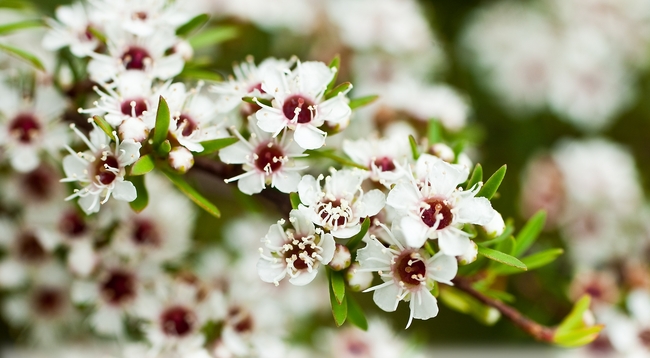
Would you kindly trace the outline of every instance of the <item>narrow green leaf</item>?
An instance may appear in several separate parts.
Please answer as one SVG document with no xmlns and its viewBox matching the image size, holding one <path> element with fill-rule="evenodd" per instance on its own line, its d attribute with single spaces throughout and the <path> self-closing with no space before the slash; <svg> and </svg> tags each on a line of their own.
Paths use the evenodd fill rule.
<svg viewBox="0 0 650 358">
<path fill-rule="evenodd" d="M 189 39 L 189 43 L 195 50 L 206 47 L 211 46 L 236 38 L 238 35 L 238 29 L 234 26 L 219 26 L 204 31 L 196 35 Z"/>
<path fill-rule="evenodd" d="M 345 297 L 345 280 L 342 272 L 339 272 L 331 270 L 330 275 L 330 283 L 337 302 L 341 305 Z"/>
<path fill-rule="evenodd" d="M 604 327 L 603 325 L 594 325 L 596 326 L 587 327 L 573 331 L 565 333 L 560 334 L 556 333 L 553 340 L 558 345 L 569 348 L 578 347 L 586 345 L 594 341 L 598 336 L 600 332 Z"/>
<path fill-rule="evenodd" d="M 479 183 L 483 180 L 483 174 L 482 167 L 481 165 L 477 163 L 468 182 L 467 181 L 466 190 L 470 190 L 475 185 Z"/>
<path fill-rule="evenodd" d="M 135 187 L 137 192 L 137 196 L 135 200 L 129 203 L 131 208 L 136 212 L 140 212 L 146 208 L 148 204 L 148 192 L 145 185 L 144 176 L 135 176 L 128 179 L 133 183 Z"/>
<path fill-rule="evenodd" d="M 352 297 L 349 294 L 346 299 L 348 306 L 347 318 L 350 323 L 367 332 L 368 327 L 368 323 L 364 312 L 362 308 L 356 300 Z"/>
<path fill-rule="evenodd" d="M 5 24 L 0 25 L 0 35 L 6 35 L 18 30 L 30 28 L 41 27 L 43 26 L 43 22 L 39 20 L 27 20 Z"/>
<path fill-rule="evenodd" d="M 353 110 L 357 108 L 365 106 L 370 104 L 379 98 L 379 96 L 377 95 L 368 95 L 370 96 L 361 97 L 353 99 L 351 99 L 349 103 L 349 107 Z"/>
<path fill-rule="evenodd" d="M 157 151 L 160 155 L 164 156 L 168 154 L 171 150 L 171 143 L 166 139 L 161 145 L 158 149 Z"/>
<path fill-rule="evenodd" d="M 130 175 L 133 176 L 140 176 L 148 173 L 155 168 L 155 162 L 153 156 L 149 154 L 143 156 L 134 163 L 131 168 Z"/>
<path fill-rule="evenodd" d="M 272 107 L 272 103 L 271 100 L 265 98 L 251 97 L 242 97 L 242 100 L 245 102 L 250 103 L 255 105 L 259 105 L 258 102 L 262 104 L 267 106 Z"/>
<path fill-rule="evenodd" d="M 209 19 L 209 15 L 205 14 L 201 14 L 196 16 L 184 24 L 177 28 L 176 35 L 180 37 L 185 37 L 192 32 L 200 28 L 207 23 Z"/>
<path fill-rule="evenodd" d="M 484 184 L 478 193 L 476 197 L 484 197 L 488 199 L 488 200 L 492 198 L 497 191 L 505 175 L 507 167 L 508 166 L 504 165 L 496 171 Z"/>
<path fill-rule="evenodd" d="M 338 53 L 332 60 L 329 65 L 329 69 L 334 69 L 334 73 L 332 78 L 327 87 L 328 91 L 332 89 L 337 80 L 338 74 L 340 67 L 340 56 Z"/>
<path fill-rule="evenodd" d="M 237 142 L 239 139 L 232 137 L 228 137 L 226 138 L 222 138 L 208 141 L 200 142 L 204 149 L 201 153 L 196 153 L 196 155 L 201 156 L 212 154 L 216 152 Z"/>
<path fill-rule="evenodd" d="M 29 10 L 34 10 L 33 5 L 31 2 L 27 2 L 23 0 L 0 0 L 0 8 L 4 8 L 17 9 L 26 10 L 31 9 Z"/>
<path fill-rule="evenodd" d="M 582 328 L 586 326 L 584 322 L 584 316 L 585 312 L 589 309 L 591 301 L 591 297 L 588 295 L 584 295 L 575 303 L 571 311 L 564 319 L 556 329 L 556 335 L 561 335 L 566 334 L 577 329 Z"/>
<path fill-rule="evenodd" d="M 355 235 L 350 238 L 346 243 L 346 245 L 350 250 L 354 250 L 362 240 L 363 238 L 367 233 L 370 226 L 370 218 L 366 217 L 362 223 L 360 231 Z"/>
<path fill-rule="evenodd" d="M 430 145 L 441 142 L 442 140 L 442 129 L 439 120 L 433 118 L 429 120 L 427 130 L 427 137 Z"/>
<path fill-rule="evenodd" d="M 104 44 L 107 42 L 107 38 L 106 37 L 103 33 L 96 28 L 92 26 L 89 26 L 87 29 L 97 40 Z"/>
<path fill-rule="evenodd" d="M 413 159 L 416 160 L 418 159 L 420 155 L 417 142 L 413 135 L 409 135 L 409 142 L 412 154 Z"/>
<path fill-rule="evenodd" d="M 97 116 L 93 116 L 93 120 L 96 125 L 112 140 L 115 141 L 114 129 L 113 128 L 109 123 L 104 120 L 104 118 L 96 115 Z"/>
<path fill-rule="evenodd" d="M 348 91 L 352 88 L 352 84 L 349 82 L 345 82 L 340 84 L 334 88 L 330 90 L 325 93 L 325 99 L 329 99 L 334 97 L 338 95 L 340 93 L 344 93 Z"/>
<path fill-rule="evenodd" d="M 496 261 L 509 266 L 516 267 L 522 270 L 526 271 L 527 269 L 526 265 L 516 258 L 505 253 L 482 246 L 479 243 L 478 248 L 478 253 L 494 261 Z"/>
<path fill-rule="evenodd" d="M 346 321 L 348 310 L 347 300 L 344 297 L 341 303 L 338 302 L 334 292 L 331 284 L 328 285 L 330 294 L 330 301 L 332 312 L 335 322 L 337 326 L 341 326 Z"/>
<path fill-rule="evenodd" d="M 192 80 L 205 80 L 210 81 L 219 82 L 223 81 L 223 77 L 219 74 L 209 70 L 194 68 L 184 68 L 178 76 L 185 79 Z"/>
<path fill-rule="evenodd" d="M 515 256 L 519 256 L 525 252 L 535 241 L 538 237 L 542 230 L 543 230 L 546 218 L 546 214 L 544 210 L 540 210 L 534 215 L 528 221 L 516 237 L 516 243 L 515 248 L 513 253 Z"/>
<path fill-rule="evenodd" d="M 218 218 L 220 217 L 220 212 L 217 207 L 200 194 L 183 179 L 180 175 L 167 171 L 163 171 L 164 173 L 174 185 L 190 199 L 200 207 L 212 215 Z"/>
<path fill-rule="evenodd" d="M 167 138 L 169 126 L 171 118 L 170 111 L 167 102 L 161 95 L 159 98 L 159 103 L 157 111 L 156 118 L 155 126 L 153 136 L 153 142 L 152 144 L 155 149 L 158 149 L 165 140 Z"/>
<path fill-rule="evenodd" d="M 41 61 L 34 55 L 24 50 L 17 48 L 13 46 L 4 44 L 0 44 L 0 51 L 3 51 L 13 56 L 25 61 L 29 63 L 34 67 L 42 71 L 45 71 L 45 68 Z"/>
<path fill-rule="evenodd" d="M 556 260 L 564 251 L 560 248 L 553 248 L 555 249 L 550 249 L 534 254 L 525 257 L 520 260 L 526 265 L 528 270 L 532 270 L 549 264 Z M 503 266 L 499 266 L 494 269 L 494 272 L 499 275 L 505 275 L 521 273 L 522 271 L 509 267 Z"/>
<path fill-rule="evenodd" d="M 322 149 L 320 150 L 306 150 L 304 153 L 310 156 L 318 158 L 326 158 L 331 159 L 345 166 L 355 167 L 358 168 L 368 170 L 368 168 L 362 165 L 356 163 L 352 161 L 339 156 L 335 154 L 333 150 Z"/>
<path fill-rule="evenodd" d="M 291 192 L 290 195 L 290 201 L 293 209 L 298 209 L 298 208 L 301 203 L 300 197 L 299 196 L 297 192 Z"/>
</svg>

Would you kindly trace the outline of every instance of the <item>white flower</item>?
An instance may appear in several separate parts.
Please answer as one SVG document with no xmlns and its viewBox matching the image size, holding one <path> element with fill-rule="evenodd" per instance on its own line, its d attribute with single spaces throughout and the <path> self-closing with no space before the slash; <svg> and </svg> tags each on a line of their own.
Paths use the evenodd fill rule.
<svg viewBox="0 0 650 358">
<path fill-rule="evenodd" d="M 149 36 L 158 31 L 177 27 L 190 20 L 191 14 L 184 10 L 180 2 L 171 2 L 163 0 L 140 0 L 136 1 L 128 0 L 92 0 L 90 1 L 96 8 L 97 16 L 101 18 L 102 22 L 120 26 L 124 30 L 135 35 L 142 36 Z"/>
<path fill-rule="evenodd" d="M 293 225 L 293 229 L 283 230 L 284 220 L 280 220 L 277 224 L 272 225 L 267 234 L 262 240 L 265 246 L 260 249 L 261 255 L 257 265 L 258 273 L 263 281 L 278 284 L 285 276 L 290 275 L 289 282 L 295 285 L 305 285 L 311 282 L 316 276 L 319 266 L 328 264 L 334 255 L 335 243 L 332 235 L 314 227 L 313 223 L 301 212 L 297 210 L 291 210 L 289 222 Z"/>
<path fill-rule="evenodd" d="M 318 128 L 327 121 L 330 127 L 347 123 L 351 113 L 346 94 L 351 87 L 326 101 L 324 95 L 328 85 L 334 76 L 335 70 L 331 69 L 322 62 L 306 62 L 302 63 L 298 61 L 295 70 L 275 71 L 264 78 L 262 84 L 262 90 L 273 96 L 272 107 L 258 103 L 262 108 L 256 113 L 257 123 L 262 130 L 277 136 L 285 127 L 294 131 L 294 141 L 304 149 L 316 149 L 322 147 L 325 142 L 326 133 Z"/>
<path fill-rule="evenodd" d="M 417 248 L 422 247 L 427 239 L 438 239 L 440 250 L 447 255 L 455 256 L 464 254 L 470 244 L 469 235 L 460 229 L 467 223 L 485 225 L 491 221 L 495 212 L 487 198 L 475 197 L 479 189 L 478 185 L 467 192 L 457 186 L 467 180 L 468 175 L 466 171 L 432 156 L 423 154 L 416 164 L 420 180 L 411 177 L 410 182 L 400 182 L 389 192 L 386 203 L 397 210 L 402 217 L 399 221 L 401 228 L 404 232 L 407 246 Z"/>
<path fill-rule="evenodd" d="M 322 175 L 317 179 L 310 175 L 304 176 L 298 185 L 298 191 L 301 202 L 299 209 L 315 224 L 321 226 L 330 232 L 335 238 L 349 238 L 360 232 L 361 225 L 360 223 L 363 218 L 376 215 L 385 206 L 385 194 L 376 188 L 364 194 L 361 184 L 364 177 L 363 171 L 346 169 L 337 171 L 332 168 L 331 175 L 325 178 L 325 184 L 323 188 L 319 182 L 323 179 Z"/>
<path fill-rule="evenodd" d="M 47 32 L 43 38 L 42 46 L 47 49 L 52 50 L 57 50 L 64 47 L 69 46 L 71 52 L 78 57 L 85 57 L 95 50 L 100 43 L 89 30 L 90 26 L 100 30 L 102 29 L 97 27 L 100 23 L 97 18 L 97 13 L 93 11 L 88 11 L 83 3 L 76 2 L 67 6 L 64 5 L 57 7 L 55 14 L 58 21 L 51 19 L 46 19 L 47 24 L 52 28 Z"/>
<path fill-rule="evenodd" d="M 81 189 L 75 189 L 75 193 L 65 199 L 69 200 L 79 197 L 78 203 L 87 215 L 99 211 L 100 205 L 106 203 L 112 195 L 117 200 L 130 202 L 136 199 L 137 193 L 135 186 L 130 182 L 124 180 L 125 166 L 132 164 L 139 158 L 139 151 L 141 144 L 129 139 L 116 143 L 112 147 L 108 137 L 102 130 L 96 127 L 91 131 L 89 139 L 71 124 L 72 129 L 78 134 L 91 151 L 75 153 L 68 147 L 70 154 L 63 159 L 63 165 L 66 176 L 62 181 L 67 182 L 79 182 L 85 186 Z"/>
<path fill-rule="evenodd" d="M 386 247 L 373 235 L 366 246 L 358 251 L 357 258 L 362 270 L 378 272 L 384 283 L 370 288 L 363 292 L 374 291 L 373 298 L 378 307 L 387 312 L 396 311 L 399 301 L 404 300 L 410 302 L 410 314 L 407 329 L 410 325 L 413 318 L 425 320 L 434 317 L 438 314 L 437 299 L 429 292 L 433 287 L 434 281 L 452 285 L 451 281 L 456 275 L 458 267 L 456 259 L 441 252 L 431 257 L 423 250 L 409 248 L 406 244 L 406 238 L 400 229 L 393 225 L 392 231 L 383 226 L 387 236 L 382 238 L 391 246 Z"/>
<path fill-rule="evenodd" d="M 0 262 L 0 287 L 5 288 L 16 288 L 28 283 L 31 277 L 37 269 L 51 261 L 52 257 L 47 251 L 44 238 L 37 232 L 23 223 L 18 224 L 13 220 L 3 217 L 0 220 L 0 245 L 7 254 Z"/>
<path fill-rule="evenodd" d="M 293 140 L 284 135 L 280 138 L 274 138 L 268 133 L 262 132 L 253 122 L 249 121 L 250 140 L 245 140 L 237 130 L 233 129 L 234 134 L 239 138 L 239 142 L 220 150 L 219 157 L 224 163 L 233 164 L 243 164 L 244 173 L 226 180 L 226 182 L 238 181 L 238 187 L 242 192 L 250 195 L 261 192 L 268 184 L 285 193 L 296 191 L 301 178 L 298 172 L 306 168 L 306 166 L 295 166 L 294 158 L 303 156 L 303 150 Z"/>
<path fill-rule="evenodd" d="M 404 169 L 394 163 L 402 163 L 402 167 L 411 154 L 407 136 L 393 136 L 395 135 L 382 138 L 374 138 L 368 139 L 362 138 L 354 141 L 344 140 L 343 145 L 343 151 L 356 163 L 362 165 L 367 166 L 370 171 L 370 179 L 378 182 L 389 188 L 405 175 Z"/>
</svg>

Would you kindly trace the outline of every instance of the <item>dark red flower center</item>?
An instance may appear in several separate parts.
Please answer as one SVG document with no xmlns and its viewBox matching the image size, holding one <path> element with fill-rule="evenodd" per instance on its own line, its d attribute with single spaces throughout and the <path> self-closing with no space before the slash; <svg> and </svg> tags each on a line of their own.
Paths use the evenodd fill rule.
<svg viewBox="0 0 650 358">
<path fill-rule="evenodd" d="M 17 244 L 17 249 L 18 257 L 22 260 L 29 263 L 40 263 L 47 257 L 47 253 L 41 244 L 38 239 L 33 233 L 29 232 L 25 232 L 18 237 Z"/>
<path fill-rule="evenodd" d="M 100 291 L 108 302 L 114 305 L 119 305 L 130 300 L 136 296 L 136 281 L 134 275 L 129 272 L 121 270 L 116 270 L 111 272 L 107 278 L 102 282 L 100 284 Z"/>
<path fill-rule="evenodd" d="M 415 252 L 406 251 L 397 257 L 393 269 L 399 280 L 403 282 L 404 284 L 412 286 L 418 286 L 426 276 L 426 265 Z"/>
<path fill-rule="evenodd" d="M 119 164 L 117 158 L 111 155 L 109 155 L 104 158 L 100 158 L 96 163 L 95 174 L 101 184 L 108 185 L 112 183 L 116 179 L 119 168 Z"/>
<path fill-rule="evenodd" d="M 443 200 L 437 199 L 430 199 L 425 202 L 429 204 L 429 208 L 422 211 L 421 216 L 422 221 L 428 226 L 433 227 L 438 221 L 437 231 L 445 228 L 451 224 L 453 219 L 453 215 L 450 208 Z"/>
<path fill-rule="evenodd" d="M 177 129 L 181 127 L 182 126 L 183 127 L 182 131 L 182 135 L 186 137 L 191 135 L 197 128 L 197 122 L 190 117 L 189 115 L 185 114 L 181 114 L 178 119 L 177 124 Z"/>
<path fill-rule="evenodd" d="M 138 117 L 142 115 L 148 108 L 147 104 L 145 100 L 141 98 L 134 99 L 129 99 L 122 102 L 120 108 L 123 115 L 134 117 Z"/>
<path fill-rule="evenodd" d="M 42 165 L 30 172 L 25 174 L 20 182 L 20 184 L 25 191 L 32 197 L 37 199 L 44 200 L 49 198 L 54 190 L 55 185 L 57 185 L 57 180 L 51 168 L 47 166 Z"/>
<path fill-rule="evenodd" d="M 38 134 L 41 128 L 39 121 L 37 120 L 35 116 L 29 113 L 21 113 L 16 116 L 9 124 L 9 130 L 11 134 L 18 138 L 21 142 L 26 143 L 30 143 Z"/>
<path fill-rule="evenodd" d="M 278 170 L 282 167 L 282 159 L 284 158 L 284 154 L 281 147 L 273 142 L 269 142 L 261 145 L 256 149 L 256 153 L 255 165 L 258 170 L 264 171 L 270 174 Z"/>
<path fill-rule="evenodd" d="M 127 70 L 144 70 L 146 61 L 151 59 L 148 51 L 143 48 L 136 46 L 131 46 L 122 56 L 122 60 L 124 65 Z"/>
<path fill-rule="evenodd" d="M 250 313 L 237 306 L 233 306 L 228 311 L 228 316 L 232 326 L 235 331 L 241 334 L 247 333 L 252 331 L 254 327 L 254 322 L 252 317 Z"/>
<path fill-rule="evenodd" d="M 308 99 L 299 95 L 295 95 L 286 99 L 283 105 L 283 112 L 286 118 L 291 119 L 295 118 L 298 112 L 297 119 L 297 123 L 309 123 L 312 119 L 312 114 L 316 114 L 315 113 L 314 103 Z"/>
<path fill-rule="evenodd" d="M 167 335 L 180 337 L 184 336 L 191 332 L 196 321 L 196 318 L 193 312 L 186 308 L 181 306 L 173 306 L 164 311 L 161 316 L 161 321 L 162 329 Z"/>
<path fill-rule="evenodd" d="M 59 289 L 51 287 L 39 287 L 33 293 L 31 299 L 33 308 L 39 315 L 48 316 L 55 316 L 63 310 L 65 301 L 65 294 Z"/>
<path fill-rule="evenodd" d="M 650 348 L 650 329 L 645 329 L 639 333 L 639 338 L 645 347 Z"/>
<path fill-rule="evenodd" d="M 371 351 L 367 344 L 365 342 L 358 340 L 352 340 L 347 343 L 347 352 L 351 354 L 352 357 L 366 357 L 371 355 Z"/>
<path fill-rule="evenodd" d="M 87 226 L 85 222 L 79 213 L 75 211 L 68 211 L 64 215 L 59 223 L 59 230 L 64 234 L 73 239 L 78 237 L 84 234 L 87 230 Z"/>
<path fill-rule="evenodd" d="M 132 238 L 136 245 L 151 246 L 158 246 L 161 241 L 158 231 L 154 223 L 148 220 L 137 220 L 132 234 Z"/>
<path fill-rule="evenodd" d="M 388 157 L 381 157 L 383 158 L 379 158 L 374 161 L 375 166 L 382 171 L 393 171 L 396 167 L 392 159 Z"/>
<path fill-rule="evenodd" d="M 348 205 L 346 210 L 342 209 L 341 206 L 342 205 L 340 199 L 333 200 L 335 201 L 327 200 L 323 201 L 318 207 L 318 211 L 322 219 L 330 223 L 330 225 L 335 225 L 340 227 L 347 225 L 347 220 L 351 215 L 351 209 Z"/>
<path fill-rule="evenodd" d="M 285 260 L 293 261 L 293 267 L 298 270 L 303 270 L 307 269 L 310 265 L 310 263 L 314 257 L 316 252 L 316 245 L 310 242 L 305 238 L 297 238 L 293 242 L 286 244 L 291 247 L 284 253 Z"/>
</svg>

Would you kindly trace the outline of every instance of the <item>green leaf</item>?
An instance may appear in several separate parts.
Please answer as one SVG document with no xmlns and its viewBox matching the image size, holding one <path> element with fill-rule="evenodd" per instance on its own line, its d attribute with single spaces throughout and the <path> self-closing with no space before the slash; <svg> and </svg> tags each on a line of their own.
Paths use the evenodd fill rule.
<svg viewBox="0 0 650 358">
<path fill-rule="evenodd" d="M 364 312 L 362 308 L 355 299 L 348 295 L 346 299 L 348 306 L 347 318 L 350 323 L 367 332 L 368 327 L 368 323 Z"/>
<path fill-rule="evenodd" d="M 361 97 L 353 99 L 351 99 L 349 103 L 349 107 L 353 110 L 357 108 L 365 106 L 370 104 L 379 98 L 379 96 L 377 95 L 368 95 L 370 96 Z"/>
<path fill-rule="evenodd" d="M 201 142 L 200 143 L 204 148 L 202 152 L 195 154 L 201 156 L 209 155 L 233 144 L 239 140 L 234 137 L 226 137 L 228 138 L 223 138 L 212 140 Z"/>
<path fill-rule="evenodd" d="M 479 197 L 484 197 L 488 199 L 488 200 L 492 198 L 497 191 L 505 175 L 507 167 L 508 166 L 504 165 L 496 171 L 484 184 L 476 196 Z"/>
<path fill-rule="evenodd" d="M 560 248 L 553 248 L 555 249 L 550 249 L 534 254 L 525 257 L 520 260 L 526 265 L 528 270 L 532 270 L 549 264 L 556 260 L 559 256 L 563 254 L 564 250 Z M 521 273 L 522 271 L 505 266 L 495 267 L 494 272 L 500 275 L 505 275 Z"/>
<path fill-rule="evenodd" d="M 259 105 L 258 102 L 266 106 L 272 107 L 272 103 L 271 100 L 265 98 L 251 97 L 242 97 L 242 100 L 245 102 L 250 103 L 255 105 Z"/>
<path fill-rule="evenodd" d="M 341 303 L 338 302 L 334 292 L 331 284 L 328 285 L 330 294 L 330 301 L 332 312 L 336 325 L 339 326 L 343 325 L 347 317 L 348 310 L 347 299 L 343 298 Z"/>
<path fill-rule="evenodd" d="M 159 154 L 164 156 L 168 154 L 171 150 L 171 145 L 169 141 L 169 140 L 166 139 L 161 145 L 158 149 L 158 152 Z"/>
<path fill-rule="evenodd" d="M 29 10 L 27 9 L 34 10 L 33 5 L 29 2 L 22 0 L 0 0 L 0 8 L 8 8 L 12 9 Z"/>
<path fill-rule="evenodd" d="M 573 331 L 568 333 L 560 334 L 555 333 L 554 339 L 554 343 L 561 346 L 569 348 L 578 347 L 586 345 L 591 343 L 598 338 L 599 333 L 605 327 L 602 325 L 596 325 L 594 326 L 588 327 Z"/>
<path fill-rule="evenodd" d="M 135 176 L 128 179 L 133 183 L 135 187 L 137 192 L 137 196 L 135 200 L 129 203 L 131 208 L 136 212 L 140 212 L 146 208 L 148 204 L 148 192 L 145 185 L 144 176 Z"/>
<path fill-rule="evenodd" d="M 418 159 L 420 155 L 417 142 L 413 135 L 409 135 L 409 142 L 413 159 L 416 160 Z"/>
<path fill-rule="evenodd" d="M 96 28 L 92 26 L 89 26 L 87 29 L 97 40 L 104 44 L 107 42 L 107 38 L 106 37 L 103 33 Z"/>
<path fill-rule="evenodd" d="M 332 60 L 329 65 L 330 70 L 331 69 L 335 69 L 332 79 L 329 83 L 327 87 L 328 91 L 332 89 L 337 79 L 340 66 L 340 56 L 338 53 Z"/>
<path fill-rule="evenodd" d="M 219 74 L 208 70 L 203 69 L 191 68 L 184 68 L 178 76 L 185 79 L 194 80 L 206 80 L 210 81 L 219 82 L 223 81 L 223 77 Z"/>
<path fill-rule="evenodd" d="M 475 185 L 482 181 L 483 177 L 483 173 L 481 165 L 477 163 L 468 182 L 467 181 L 466 190 L 470 190 Z"/>
<path fill-rule="evenodd" d="M 345 280 L 342 272 L 339 272 L 331 270 L 330 275 L 330 282 L 332 290 L 335 296 L 336 300 L 341 305 L 345 297 Z"/>
<path fill-rule="evenodd" d="M 45 68 L 41 61 L 34 55 L 28 52 L 10 45 L 0 44 L 0 51 L 3 51 L 13 56 L 25 61 L 29 63 L 34 67 L 42 71 L 45 71 Z"/>
<path fill-rule="evenodd" d="M 204 31 L 196 35 L 189 39 L 189 43 L 195 50 L 206 47 L 211 46 L 236 38 L 238 35 L 238 29 L 234 26 L 219 26 Z"/>
<path fill-rule="evenodd" d="M 526 271 L 527 269 L 526 265 L 516 258 L 505 253 L 482 246 L 479 243 L 478 248 L 478 253 L 494 261 L 496 261 L 509 266 L 516 267 L 522 270 Z"/>
<path fill-rule="evenodd" d="M 155 168 L 155 162 L 153 156 L 149 154 L 143 156 L 134 163 L 131 168 L 130 175 L 133 176 L 140 176 L 148 173 Z"/>
<path fill-rule="evenodd" d="M 339 156 L 335 154 L 333 150 L 322 149 L 320 150 L 306 150 L 304 153 L 317 158 L 326 158 L 331 159 L 345 166 L 355 167 L 361 169 L 368 170 L 368 168 L 362 165 L 356 163 L 352 161 Z"/>
<path fill-rule="evenodd" d="M 326 100 L 332 98 L 336 96 L 340 93 L 345 93 L 351 89 L 353 85 L 349 82 L 345 82 L 340 84 L 334 88 L 330 90 L 325 93 L 325 98 Z"/>
<path fill-rule="evenodd" d="M 198 29 L 204 25 L 209 21 L 209 15 L 205 14 L 201 14 L 196 16 L 187 22 L 176 29 L 176 35 L 180 37 L 185 37 L 192 32 Z"/>
<path fill-rule="evenodd" d="M 440 123 L 437 119 L 433 118 L 429 120 L 427 130 L 427 138 L 429 142 L 429 145 L 435 144 L 441 142 L 442 140 L 442 129 Z"/>
<path fill-rule="evenodd" d="M 103 119 L 105 118 L 95 115 L 97 116 L 93 116 L 93 120 L 96 125 L 113 141 L 115 141 L 116 140 L 113 127 L 107 122 Z"/>
<path fill-rule="evenodd" d="M 354 250 L 362 240 L 363 238 L 367 233 L 370 226 L 370 218 L 366 217 L 363 222 L 360 229 L 359 233 L 358 233 L 350 238 L 346 243 L 346 245 L 350 250 Z"/>
<path fill-rule="evenodd" d="M 15 31 L 23 29 L 39 27 L 43 27 L 43 22 L 39 20 L 27 20 L 5 24 L 0 25 L 0 35 L 6 35 Z"/>
<path fill-rule="evenodd" d="M 544 210 L 540 210 L 534 215 L 528 221 L 516 237 L 516 243 L 515 248 L 513 253 L 515 256 L 519 256 L 525 252 L 535 241 L 538 237 L 542 230 L 543 230 L 546 218 L 546 214 Z"/>
<path fill-rule="evenodd" d="M 584 315 L 590 307 L 591 297 L 588 295 L 584 295 L 575 303 L 571 311 L 558 326 L 556 330 L 556 334 L 564 334 L 580 328 L 584 328 L 586 326 L 584 320 Z"/>
<path fill-rule="evenodd" d="M 290 196 L 290 201 L 293 209 L 298 209 L 298 208 L 301 203 L 301 201 L 298 193 L 296 192 L 291 192 L 289 196 Z"/>
<path fill-rule="evenodd" d="M 200 207 L 209 213 L 217 218 L 221 217 L 220 216 L 220 212 L 217 207 L 200 194 L 185 181 L 180 175 L 167 171 L 163 171 L 172 183 L 178 187 L 180 191 L 184 193 L 186 196 Z"/>
<path fill-rule="evenodd" d="M 157 111 L 156 118 L 155 126 L 153 136 L 153 142 L 152 144 L 155 149 L 159 149 L 159 148 L 167 137 L 171 118 L 170 111 L 167 102 L 161 95 L 159 98 L 159 103 Z"/>
</svg>

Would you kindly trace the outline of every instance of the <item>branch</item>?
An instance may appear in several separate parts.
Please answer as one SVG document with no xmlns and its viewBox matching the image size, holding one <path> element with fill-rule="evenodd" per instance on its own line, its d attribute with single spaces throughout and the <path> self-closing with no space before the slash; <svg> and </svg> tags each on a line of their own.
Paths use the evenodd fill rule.
<svg viewBox="0 0 650 358">
<path fill-rule="evenodd" d="M 461 277 L 457 277 L 451 281 L 454 283 L 455 287 L 467 293 L 483 303 L 496 309 L 504 316 L 510 320 L 518 327 L 539 341 L 553 343 L 556 330 L 553 328 L 542 325 L 525 316 L 514 308 L 496 299 L 487 296 L 473 288 L 471 281 L 466 278 Z"/>
</svg>

